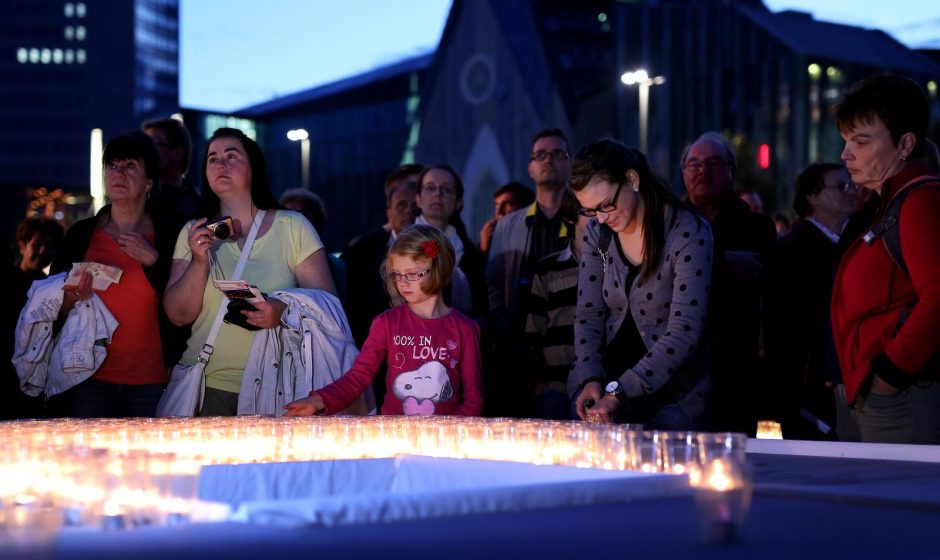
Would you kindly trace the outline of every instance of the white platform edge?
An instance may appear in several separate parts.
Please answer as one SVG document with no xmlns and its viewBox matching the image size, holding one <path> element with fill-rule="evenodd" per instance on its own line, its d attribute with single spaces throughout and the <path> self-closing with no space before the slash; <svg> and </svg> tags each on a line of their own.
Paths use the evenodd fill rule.
<svg viewBox="0 0 940 560">
<path fill-rule="evenodd" d="M 871 459 L 936 463 L 940 463 L 940 445 L 879 444 L 875 443 L 829 442 L 793 440 L 748 439 L 747 446 L 747 453 L 849 458 L 854 459 Z"/>
</svg>

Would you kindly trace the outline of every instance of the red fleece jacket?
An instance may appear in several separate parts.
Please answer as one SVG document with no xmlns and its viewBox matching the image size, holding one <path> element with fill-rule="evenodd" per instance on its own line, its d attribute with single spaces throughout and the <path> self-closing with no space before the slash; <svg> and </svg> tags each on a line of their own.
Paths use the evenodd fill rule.
<svg viewBox="0 0 940 560">
<path fill-rule="evenodd" d="M 911 193 L 903 202 L 898 221 L 901 249 L 905 263 L 910 273 L 910 278 L 893 262 L 881 237 L 869 246 L 861 238 L 854 242 L 843 257 L 836 275 L 831 306 L 831 315 L 836 347 L 848 402 L 855 402 L 860 388 L 871 374 L 872 360 L 883 353 L 897 369 L 912 376 L 925 373 L 938 377 L 939 371 L 935 359 L 940 349 L 940 188 L 929 186 Z M 876 224 L 891 198 L 912 181 L 926 175 L 926 167 L 914 166 L 885 181 L 882 191 L 882 205 L 876 220 Z M 901 325 L 901 317 L 909 311 L 909 316 Z"/>
</svg>

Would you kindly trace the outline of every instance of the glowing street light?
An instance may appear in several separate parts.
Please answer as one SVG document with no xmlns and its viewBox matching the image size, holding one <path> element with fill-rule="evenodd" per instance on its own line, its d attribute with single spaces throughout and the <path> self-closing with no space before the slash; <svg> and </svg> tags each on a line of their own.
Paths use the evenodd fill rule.
<svg viewBox="0 0 940 560">
<path fill-rule="evenodd" d="M 103 131 L 99 127 L 91 130 L 90 139 L 90 177 L 89 179 L 90 191 L 93 201 L 93 207 L 95 214 L 106 204 L 103 177 Z"/>
<path fill-rule="evenodd" d="M 309 173 L 310 161 L 309 163 L 310 147 L 309 134 L 304 128 L 289 130 L 286 137 L 291 141 L 301 141 L 302 184 L 303 189 L 309 190 Z"/>
<path fill-rule="evenodd" d="M 651 86 L 665 83 L 665 77 L 662 76 L 650 77 L 648 72 L 642 68 L 635 71 L 622 74 L 621 79 L 622 83 L 628 86 L 635 85 L 639 87 L 639 135 L 640 151 L 647 155 L 648 104 L 649 96 L 649 90 Z"/>
</svg>

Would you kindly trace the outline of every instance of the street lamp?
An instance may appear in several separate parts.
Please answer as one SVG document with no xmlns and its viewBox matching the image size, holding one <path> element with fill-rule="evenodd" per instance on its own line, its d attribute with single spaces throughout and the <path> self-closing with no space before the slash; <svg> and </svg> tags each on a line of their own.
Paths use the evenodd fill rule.
<svg viewBox="0 0 940 560">
<path fill-rule="evenodd" d="M 301 141 L 302 185 L 305 190 L 309 190 L 309 166 L 310 144 L 308 132 L 303 128 L 290 130 L 287 133 L 287 138 L 291 141 Z"/>
<path fill-rule="evenodd" d="M 639 115 L 640 119 L 639 126 L 639 135 L 640 151 L 647 155 L 648 102 L 650 86 L 663 84 L 666 80 L 663 76 L 658 76 L 651 78 L 646 70 L 639 69 L 635 71 L 622 74 L 621 81 L 628 86 L 637 85 L 639 88 Z"/>
</svg>

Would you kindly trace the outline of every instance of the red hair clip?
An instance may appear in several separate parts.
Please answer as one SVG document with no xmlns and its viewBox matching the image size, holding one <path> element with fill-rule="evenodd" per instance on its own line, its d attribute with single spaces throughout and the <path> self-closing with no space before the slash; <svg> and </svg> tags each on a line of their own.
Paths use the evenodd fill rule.
<svg viewBox="0 0 940 560">
<path fill-rule="evenodd" d="M 422 253 L 428 258 L 432 260 L 438 256 L 439 252 L 439 248 L 436 242 L 432 241 L 425 241 L 422 245 Z"/>
</svg>

